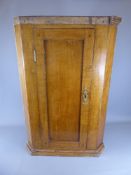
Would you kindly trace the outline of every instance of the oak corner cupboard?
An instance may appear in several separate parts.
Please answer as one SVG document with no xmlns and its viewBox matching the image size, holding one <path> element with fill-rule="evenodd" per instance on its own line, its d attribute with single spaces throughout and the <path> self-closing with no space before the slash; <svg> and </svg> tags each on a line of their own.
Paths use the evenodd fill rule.
<svg viewBox="0 0 131 175">
<path fill-rule="evenodd" d="M 25 109 L 27 129 L 28 131 L 28 148 L 33 155 L 52 155 L 75 156 L 96 156 L 100 154 L 103 149 L 103 138 L 107 104 L 113 57 L 116 34 L 117 27 L 121 20 L 121 17 L 111 16 L 102 16 L 98 17 L 94 16 L 69 17 L 55 16 L 25 17 L 15 17 L 14 21 L 18 59 L 19 72 L 20 76 Z"/>
</svg>

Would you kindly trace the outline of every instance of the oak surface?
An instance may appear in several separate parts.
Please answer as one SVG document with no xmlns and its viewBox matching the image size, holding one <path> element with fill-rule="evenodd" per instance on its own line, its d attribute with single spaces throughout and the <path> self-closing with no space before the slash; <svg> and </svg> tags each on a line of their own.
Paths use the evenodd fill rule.
<svg viewBox="0 0 131 175">
<path fill-rule="evenodd" d="M 81 25 L 81 18 L 77 17 L 77 24 L 73 23 L 70 24 L 71 19 L 69 19 L 69 25 L 66 17 L 66 24 L 59 24 L 60 20 L 59 16 L 54 19 L 59 23 L 48 24 L 48 17 L 40 17 L 41 21 L 46 19 L 47 24 L 37 23 L 37 17 L 29 17 L 25 24 L 23 21 L 15 24 L 16 42 L 18 56 L 19 70 L 20 75 L 26 115 L 26 120 L 28 132 L 28 147 L 33 155 L 46 155 L 89 156 L 99 155 L 103 148 L 103 138 L 109 89 L 111 74 L 116 33 L 117 26 L 116 23 L 112 23 L 97 25 L 82 23 Z M 35 20 L 34 24 L 29 22 L 27 23 L 28 20 Z M 120 19 L 111 17 L 103 19 Z"/>
</svg>

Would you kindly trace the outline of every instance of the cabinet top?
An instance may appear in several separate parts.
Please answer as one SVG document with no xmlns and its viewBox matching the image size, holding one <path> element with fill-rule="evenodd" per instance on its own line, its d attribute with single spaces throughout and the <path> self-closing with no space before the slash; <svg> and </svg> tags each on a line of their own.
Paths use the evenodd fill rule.
<svg viewBox="0 0 131 175">
<path fill-rule="evenodd" d="M 118 25 L 121 21 L 121 17 L 115 16 L 19 16 L 14 18 L 14 22 L 15 26 L 17 24 L 83 24 L 98 25 Z"/>
</svg>

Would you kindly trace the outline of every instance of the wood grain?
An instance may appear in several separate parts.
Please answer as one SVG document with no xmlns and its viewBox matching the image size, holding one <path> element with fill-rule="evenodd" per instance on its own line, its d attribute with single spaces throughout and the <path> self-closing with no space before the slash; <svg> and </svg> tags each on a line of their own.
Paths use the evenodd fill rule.
<svg viewBox="0 0 131 175">
<path fill-rule="evenodd" d="M 47 82 L 47 88 L 48 110 L 49 123 L 50 133 L 50 138 L 51 140 L 68 141 L 78 141 L 79 139 L 79 135 L 80 121 L 79 116 L 80 118 L 80 109 L 81 87 L 81 79 L 82 67 L 83 41 L 81 40 L 76 41 L 72 40 L 47 40 L 45 43 L 46 60 Z"/>
</svg>

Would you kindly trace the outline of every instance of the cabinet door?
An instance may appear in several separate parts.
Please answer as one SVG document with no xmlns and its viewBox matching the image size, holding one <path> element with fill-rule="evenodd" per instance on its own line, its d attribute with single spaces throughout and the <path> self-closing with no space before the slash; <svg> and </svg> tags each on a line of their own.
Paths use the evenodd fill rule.
<svg viewBox="0 0 131 175">
<path fill-rule="evenodd" d="M 54 149 L 86 149 L 87 138 L 88 128 L 88 116 L 91 88 L 90 90 L 91 78 L 91 71 L 93 55 L 94 37 L 94 29 L 43 29 L 35 28 L 33 34 L 34 32 L 34 51 L 36 55 L 34 62 L 36 66 L 37 88 L 39 113 L 40 131 L 42 143 L 42 148 Z"/>
</svg>

